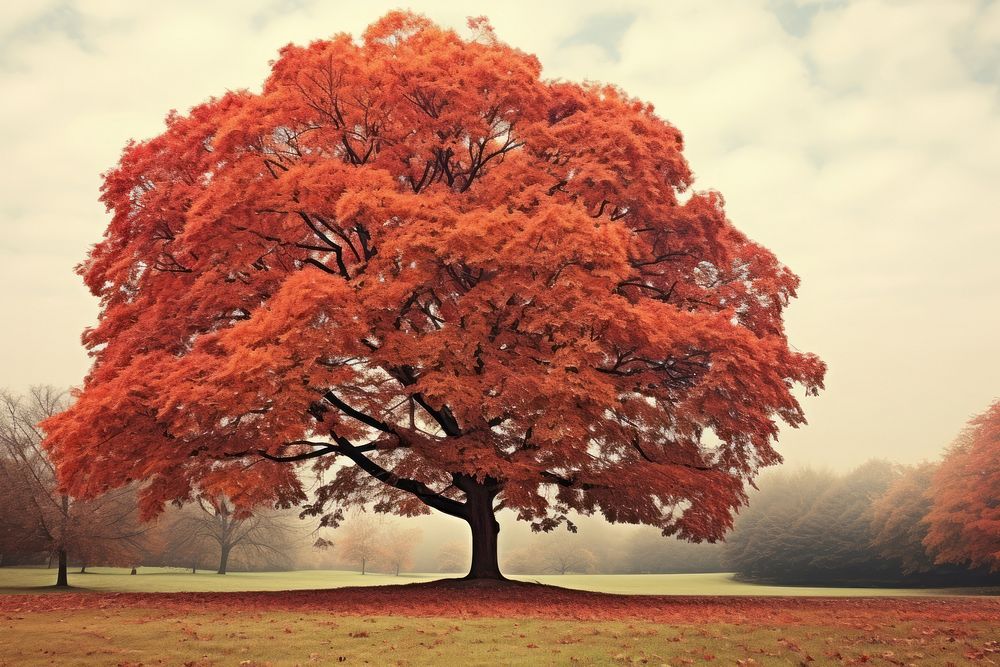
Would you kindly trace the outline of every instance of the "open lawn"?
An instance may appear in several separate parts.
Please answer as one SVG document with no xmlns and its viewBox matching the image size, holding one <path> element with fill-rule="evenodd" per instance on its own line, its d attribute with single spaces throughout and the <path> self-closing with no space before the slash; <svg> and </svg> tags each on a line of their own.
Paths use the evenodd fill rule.
<svg viewBox="0 0 1000 667">
<path fill-rule="evenodd" d="M 132 577 L 127 568 L 91 568 L 83 575 L 71 570 L 68 581 L 73 588 L 103 592 L 223 592 L 301 590 L 416 583 L 460 576 L 443 574 L 405 574 L 398 577 L 379 573 L 361 575 L 356 572 L 320 570 L 281 572 L 232 572 L 223 576 L 206 570 L 193 575 L 187 570 L 143 567 Z M 1000 593 L 1000 589 L 964 588 L 941 589 L 851 588 L 773 586 L 736 581 L 727 573 L 704 574 L 622 575 L 530 575 L 514 577 L 521 580 L 587 591 L 623 594 L 668 595 L 789 596 L 832 596 L 836 597 L 875 596 L 975 595 Z M 0 571 L 0 593 L 56 592 L 51 586 L 55 579 L 55 569 L 2 567 Z"/>
<path fill-rule="evenodd" d="M 399 577 L 379 573 L 362 575 L 353 572 L 318 570 L 275 572 L 231 572 L 223 576 L 207 570 L 192 574 L 190 570 L 144 567 L 138 569 L 138 575 L 131 576 L 128 568 L 98 568 L 89 568 L 85 575 L 70 569 L 69 582 L 72 588 L 104 592 L 226 592 L 298 590 L 413 583 L 438 579 L 450 575 L 403 575 Z M 5 568 L 0 568 L 0 593 L 55 592 L 53 585 L 57 570 L 41 568 Z"/>
<path fill-rule="evenodd" d="M 530 585 L 475 587 L 448 582 L 408 586 L 258 593 L 0 595 L 0 665 L 73 664 L 147 665 L 266 665 L 347 664 L 452 665 L 635 664 L 848 664 L 937 665 L 1000 662 L 997 628 L 1000 623 L 1000 599 L 993 597 L 847 598 L 619 596 Z"/>
</svg>

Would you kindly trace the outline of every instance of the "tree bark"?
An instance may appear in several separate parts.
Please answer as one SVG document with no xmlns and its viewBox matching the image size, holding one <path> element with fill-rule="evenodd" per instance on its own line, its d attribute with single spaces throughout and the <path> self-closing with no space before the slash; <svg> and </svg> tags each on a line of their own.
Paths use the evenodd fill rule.
<svg viewBox="0 0 1000 667">
<path fill-rule="evenodd" d="M 226 574 L 228 559 L 230 551 L 230 547 L 224 546 L 221 551 L 219 568 L 216 574 Z"/>
<path fill-rule="evenodd" d="M 68 587 L 68 574 L 67 553 L 65 549 L 59 549 L 58 554 L 58 567 L 56 587 Z"/>
<path fill-rule="evenodd" d="M 85 574 L 86 572 L 86 565 L 82 565 L 80 569 L 80 574 Z"/>
<path fill-rule="evenodd" d="M 362 566 L 361 575 L 365 575 L 366 573 L 366 559 L 362 557 Z"/>
<path fill-rule="evenodd" d="M 64 493 L 61 497 L 61 505 L 62 513 L 60 519 L 60 528 L 58 558 L 58 567 L 56 587 L 68 587 L 68 567 L 66 546 L 67 540 L 67 526 L 69 519 L 69 498 Z"/>
<path fill-rule="evenodd" d="M 495 517 L 493 502 L 500 489 L 498 485 L 487 480 L 484 484 L 473 481 L 460 485 L 466 496 L 466 520 L 470 527 L 472 538 L 472 560 L 470 570 L 465 579 L 507 580 L 500 571 L 497 551 L 500 526 Z"/>
</svg>

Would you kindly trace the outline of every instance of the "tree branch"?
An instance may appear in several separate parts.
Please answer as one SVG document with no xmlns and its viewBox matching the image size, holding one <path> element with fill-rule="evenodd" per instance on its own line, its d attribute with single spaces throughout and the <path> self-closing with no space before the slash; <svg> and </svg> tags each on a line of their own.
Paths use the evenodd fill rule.
<svg viewBox="0 0 1000 667">
<path fill-rule="evenodd" d="M 464 519 L 466 515 L 466 508 L 464 504 L 436 493 L 423 483 L 416 480 L 399 477 L 363 454 L 361 448 L 353 446 L 347 439 L 340 436 L 335 433 L 330 433 L 339 447 L 339 452 L 351 459 L 357 466 L 386 485 L 411 493 L 425 504 L 446 514 Z"/>
</svg>

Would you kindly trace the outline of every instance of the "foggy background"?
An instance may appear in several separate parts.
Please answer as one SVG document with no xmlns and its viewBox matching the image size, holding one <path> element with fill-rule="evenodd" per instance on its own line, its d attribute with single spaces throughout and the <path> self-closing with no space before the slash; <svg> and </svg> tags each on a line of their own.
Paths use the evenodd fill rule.
<svg viewBox="0 0 1000 667">
<path fill-rule="evenodd" d="M 844 473 L 874 456 L 906 464 L 936 458 L 969 418 L 996 396 L 1000 365 L 996 344 L 999 335 L 1000 161 L 1000 3 L 975 0 L 892 2 L 784 0 L 701 3 L 693 1 L 643 2 L 412 2 L 409 7 L 461 32 L 467 16 L 486 14 L 501 40 L 540 56 L 546 77 L 608 81 L 655 105 L 658 113 L 682 130 L 697 189 L 719 189 L 736 226 L 770 249 L 804 280 L 786 318 L 790 341 L 797 349 L 818 353 L 829 365 L 826 392 L 804 401 L 809 426 L 783 432 L 779 447 L 791 470 L 808 466 Z M 4 164 L 0 188 L 0 343 L 3 386 L 19 392 L 33 384 L 76 385 L 90 366 L 78 337 L 94 320 L 98 307 L 71 269 L 100 237 L 108 219 L 97 199 L 101 172 L 113 166 L 126 140 L 158 134 L 167 110 L 187 108 L 231 88 L 259 88 L 279 47 L 348 32 L 355 34 L 400 2 L 259 1 L 211 3 L 52 2 L 6 3 L 0 11 L 0 138 Z M 436 516 L 406 521 L 424 533 L 415 568 L 431 562 L 442 541 L 468 538 L 462 521 Z M 584 520 L 580 530 L 593 550 L 614 551 L 639 531 Z M 529 528 L 503 513 L 502 555 L 528 541 Z"/>
</svg>

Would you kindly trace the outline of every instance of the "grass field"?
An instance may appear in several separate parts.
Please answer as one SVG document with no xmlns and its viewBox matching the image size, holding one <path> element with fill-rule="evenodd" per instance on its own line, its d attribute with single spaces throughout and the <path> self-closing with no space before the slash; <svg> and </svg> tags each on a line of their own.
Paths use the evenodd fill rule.
<svg viewBox="0 0 1000 667">
<path fill-rule="evenodd" d="M 73 588 L 104 592 L 222 592 L 296 590 L 418 583 L 456 575 L 428 574 L 405 574 L 398 577 L 379 573 L 362 575 L 353 572 L 320 570 L 281 572 L 232 572 L 223 576 L 206 571 L 192 575 L 189 571 L 160 568 L 140 568 L 138 574 L 131 577 L 125 568 L 93 568 L 83 575 L 71 571 L 68 578 Z M 522 580 L 587 591 L 626 594 L 667 595 L 812 596 L 913 596 L 1000 593 L 999 589 L 942 589 L 840 588 L 769 586 L 735 581 L 729 573 L 705 574 L 631 575 L 532 575 L 515 577 Z M 0 593 L 53 592 L 55 569 L 0 567 Z"/>
<path fill-rule="evenodd" d="M 728 574 L 539 576 L 523 578 L 563 587 L 520 585 L 479 588 L 456 582 L 429 583 L 447 576 L 433 573 L 396 576 L 335 571 L 313 571 L 215 574 L 142 567 L 134 577 L 121 568 L 95 568 L 86 574 L 70 573 L 71 590 L 55 592 L 53 568 L 0 568 L 0 630 L 0 667 L 43 665 L 183 665 L 187 667 L 238 665 L 245 667 L 340 664 L 415 665 L 519 665 L 690 664 L 783 665 L 827 664 L 944 665 L 1000 663 L 1000 599 L 984 589 L 883 589 L 775 587 L 736 582 Z"/>
<path fill-rule="evenodd" d="M 146 664 L 191 665 L 266 665 L 353 664 L 448 665 L 642 664 L 803 665 L 812 660 L 819 664 L 909 664 L 932 665 L 962 664 L 977 656 L 997 658 L 990 644 L 969 637 L 990 636 L 986 624 L 964 629 L 960 641 L 938 624 L 896 624 L 872 633 L 816 625 L 771 628 L 726 624 L 664 626 L 649 622 L 585 622 L 531 619 L 526 620 L 383 617 L 369 619 L 288 613 L 186 614 L 181 618 L 158 618 L 145 611 L 109 612 L 83 612 L 68 619 L 52 614 L 37 614 L 5 622 L 12 642 L 3 649 L 0 664 L 18 665 L 73 664 L 133 665 Z"/>
<path fill-rule="evenodd" d="M 386 664 L 395 665 L 699 664 L 782 665 L 828 664 L 945 665 L 1000 662 L 996 629 L 1000 620 L 1000 600 L 992 597 L 956 598 L 868 598 L 619 596 L 526 585 L 491 589 L 461 588 L 453 584 L 260 593 L 0 595 L 0 665 L 214 665 Z"/>
</svg>

